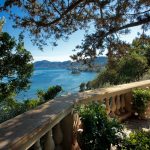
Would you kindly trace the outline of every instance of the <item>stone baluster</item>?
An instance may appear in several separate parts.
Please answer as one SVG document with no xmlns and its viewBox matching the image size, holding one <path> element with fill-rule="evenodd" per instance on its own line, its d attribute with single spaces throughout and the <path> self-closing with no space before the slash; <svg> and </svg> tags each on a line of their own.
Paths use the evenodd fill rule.
<svg viewBox="0 0 150 150">
<path fill-rule="evenodd" d="M 121 112 L 124 113 L 125 111 L 125 97 L 124 96 L 126 95 L 122 94 L 121 97 Z"/>
<path fill-rule="evenodd" d="M 33 145 L 34 149 L 35 150 L 42 150 L 40 142 L 40 139 Z"/>
<path fill-rule="evenodd" d="M 55 148 L 54 140 L 53 139 L 52 134 L 52 130 L 51 130 L 47 132 L 45 136 L 44 150 L 54 150 Z"/>
<path fill-rule="evenodd" d="M 125 94 L 124 93 L 125 104 L 125 108 L 127 112 L 132 112 L 133 110 L 132 111 L 132 106 L 133 100 L 132 102 L 133 99 L 132 92 L 130 92 Z"/>
<path fill-rule="evenodd" d="M 115 97 L 112 97 L 111 112 L 111 114 L 114 118 L 116 109 Z"/>
<path fill-rule="evenodd" d="M 59 122 L 53 129 L 53 137 L 55 145 L 55 150 L 62 150 L 63 148 L 62 147 L 63 135 L 60 124 Z"/>
<path fill-rule="evenodd" d="M 119 115 L 120 115 L 120 110 L 121 106 L 120 101 L 120 96 L 118 94 L 116 97 L 116 114 Z"/>
<path fill-rule="evenodd" d="M 74 113 L 73 116 L 73 141 L 72 150 L 79 150 L 80 148 L 77 140 L 78 130 L 78 129 L 82 129 L 82 124 L 80 119 L 78 113 Z"/>
<path fill-rule="evenodd" d="M 63 141 L 62 145 L 64 150 L 71 150 L 73 142 L 73 114 L 70 113 L 70 114 L 65 117 L 61 122 L 61 124 L 63 135 L 64 139 L 63 137 Z"/>
<path fill-rule="evenodd" d="M 107 98 L 105 99 L 106 107 L 106 112 L 108 116 L 110 113 L 110 106 L 109 99 Z"/>
</svg>

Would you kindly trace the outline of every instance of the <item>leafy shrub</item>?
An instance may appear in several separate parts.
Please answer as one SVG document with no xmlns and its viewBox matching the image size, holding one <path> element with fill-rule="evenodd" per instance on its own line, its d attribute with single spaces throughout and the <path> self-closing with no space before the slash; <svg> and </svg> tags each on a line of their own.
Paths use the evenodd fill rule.
<svg viewBox="0 0 150 150">
<path fill-rule="evenodd" d="M 53 98 L 60 92 L 62 88 L 59 86 L 54 86 L 52 87 L 51 87 L 45 92 L 41 90 L 38 93 L 38 97 L 40 98 L 36 99 L 30 99 L 26 100 L 23 102 L 19 102 L 15 100 L 13 96 L 12 96 L 8 99 L 6 100 L 8 101 L 0 102 L 0 123 L 1 123 L 16 116 L 25 112 L 36 107 L 41 104 Z"/>
<path fill-rule="evenodd" d="M 25 106 L 27 110 L 34 108 L 41 104 L 41 101 L 37 99 L 27 99 L 29 100 L 25 100 L 24 103 Z"/>
<path fill-rule="evenodd" d="M 11 100 L 11 104 L 9 104 L 6 102 L 0 103 L 0 113 L 1 111 L 0 116 L 0 123 L 1 123 L 18 115 L 26 111 L 27 111 L 27 110 L 24 104 L 16 101 L 15 100 Z"/>
<path fill-rule="evenodd" d="M 49 87 L 46 93 L 45 92 L 44 98 L 46 101 L 52 99 L 62 90 L 61 86 L 57 85 L 55 86 Z"/>
<path fill-rule="evenodd" d="M 150 90 L 148 89 L 137 89 L 133 90 L 133 107 L 138 114 L 143 114 L 147 107 L 148 103 L 150 100 Z"/>
<path fill-rule="evenodd" d="M 110 83 L 111 85 L 115 85 L 119 83 L 118 74 L 117 70 L 108 68 L 107 66 L 106 68 L 101 71 L 96 78 L 96 80 L 95 78 L 92 82 L 92 85 L 90 85 L 94 88 L 96 88 L 104 86 L 106 84 Z"/>
<path fill-rule="evenodd" d="M 147 65 L 147 59 L 145 57 L 134 52 L 132 52 L 132 53 L 126 56 L 127 57 L 122 57 L 119 62 L 118 67 L 118 76 L 119 74 L 118 78 L 121 78 L 118 80 L 122 83 L 126 83 L 136 81 L 140 79 L 144 74 L 146 71 L 148 66 Z"/>
<path fill-rule="evenodd" d="M 93 87 L 93 82 L 89 81 L 86 83 L 81 83 L 79 87 L 80 87 L 79 93 L 80 92 L 82 92 L 87 90 L 91 90 Z"/>
<path fill-rule="evenodd" d="M 129 137 L 126 137 L 123 141 L 120 148 L 122 150 L 150 150 L 150 130 L 149 132 L 141 131 L 143 130 L 139 131 L 141 130 L 138 131 L 137 129 L 137 131 L 130 133 Z"/>
<path fill-rule="evenodd" d="M 45 93 L 43 90 L 39 90 L 37 93 L 38 96 L 41 101 L 47 101 L 54 98 L 62 89 L 62 87 L 58 85 L 50 87 L 49 87 L 47 91 Z"/>
<path fill-rule="evenodd" d="M 81 119 L 82 124 L 83 132 L 79 134 L 79 141 L 81 148 L 81 149 L 92 150 L 103 150 L 110 149 L 110 145 L 112 144 L 117 145 L 121 139 L 119 135 L 122 135 L 122 125 L 118 123 L 115 119 L 109 118 L 108 117 L 106 113 L 105 109 L 103 106 L 96 103 L 92 103 L 87 105 L 82 105 L 77 108 L 77 110 Z"/>
<path fill-rule="evenodd" d="M 85 83 L 82 83 L 80 84 L 80 88 L 79 92 L 81 92 L 85 91 L 86 87 L 85 88 Z"/>
</svg>

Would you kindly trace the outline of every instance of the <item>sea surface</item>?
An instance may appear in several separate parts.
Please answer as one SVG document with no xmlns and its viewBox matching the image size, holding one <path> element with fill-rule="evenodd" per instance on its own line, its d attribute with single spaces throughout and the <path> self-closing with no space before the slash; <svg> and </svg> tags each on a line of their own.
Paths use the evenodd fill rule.
<svg viewBox="0 0 150 150">
<path fill-rule="evenodd" d="M 21 92 L 17 97 L 17 99 L 21 101 L 25 99 L 34 98 L 38 97 L 36 95 L 38 89 L 46 90 L 51 86 L 59 85 L 63 88 L 63 92 L 60 93 L 60 95 L 63 95 L 69 93 L 74 93 L 79 91 L 79 86 L 82 82 L 86 82 L 92 80 L 96 77 L 97 74 L 94 72 L 82 72 L 79 74 L 73 74 L 72 75 L 71 70 L 63 69 L 36 69 L 35 71 L 34 69 L 33 75 L 31 78 L 31 84 L 30 89 L 25 92 Z"/>
</svg>

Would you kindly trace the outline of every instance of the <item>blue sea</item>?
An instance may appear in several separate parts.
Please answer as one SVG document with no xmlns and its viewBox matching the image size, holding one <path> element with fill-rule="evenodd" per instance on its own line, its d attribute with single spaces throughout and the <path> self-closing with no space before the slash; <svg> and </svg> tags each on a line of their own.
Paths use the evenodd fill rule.
<svg viewBox="0 0 150 150">
<path fill-rule="evenodd" d="M 63 89 L 63 91 L 59 94 L 62 95 L 69 93 L 74 93 L 79 91 L 79 86 L 82 82 L 86 82 L 92 80 L 96 77 L 97 74 L 94 72 L 82 72 L 79 74 L 72 74 L 70 70 L 64 69 L 36 69 L 35 71 L 34 69 L 33 75 L 31 78 L 31 84 L 30 89 L 25 92 L 21 92 L 17 97 L 17 99 L 21 101 L 25 99 L 32 98 L 36 98 L 37 96 L 36 97 L 37 90 L 42 89 L 42 90 L 46 90 L 51 86 L 60 85 Z"/>
</svg>

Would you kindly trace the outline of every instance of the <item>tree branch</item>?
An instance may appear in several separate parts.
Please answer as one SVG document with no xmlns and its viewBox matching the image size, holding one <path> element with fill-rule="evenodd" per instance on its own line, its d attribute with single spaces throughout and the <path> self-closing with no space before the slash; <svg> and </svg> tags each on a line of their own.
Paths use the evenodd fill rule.
<svg viewBox="0 0 150 150">
<path fill-rule="evenodd" d="M 150 17 L 146 17 L 148 18 L 140 19 L 139 21 L 130 23 L 118 28 L 113 28 L 110 30 L 108 31 L 110 32 L 105 33 L 104 36 L 105 37 L 109 35 L 118 31 L 132 27 L 138 26 L 144 24 L 149 23 L 150 21 Z"/>
<path fill-rule="evenodd" d="M 146 13 L 150 11 L 150 9 L 143 12 L 141 12 L 134 14 L 126 14 L 129 15 L 138 15 Z"/>
<path fill-rule="evenodd" d="M 68 14 L 68 12 L 69 12 L 75 8 L 77 6 L 85 0 L 80 0 L 76 1 L 76 2 L 71 4 L 67 9 L 68 10 L 64 11 L 65 12 L 61 14 L 61 16 L 52 21 L 47 23 L 48 22 L 43 22 L 43 20 L 41 21 L 35 21 L 34 19 L 34 23 L 38 26 L 40 26 L 44 27 L 53 25 L 58 23 L 64 16 Z M 29 21 L 33 22 L 33 18 L 32 20 L 27 19 L 29 20 L 23 19 L 25 20 L 21 23 L 24 24 L 26 22 L 31 22 Z"/>
</svg>

